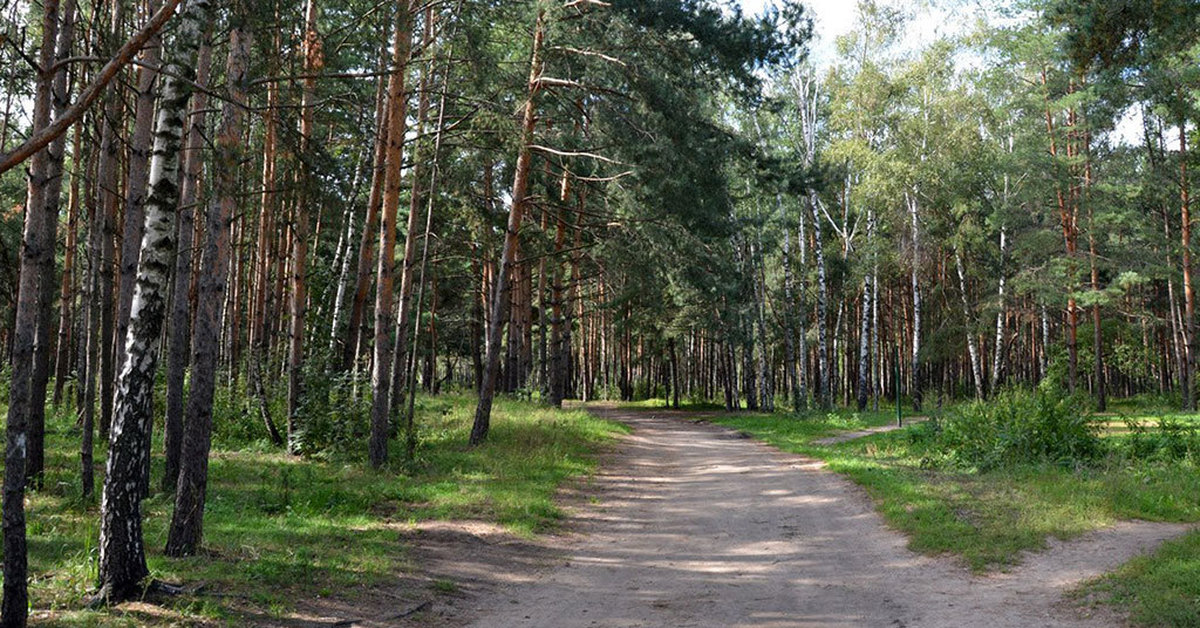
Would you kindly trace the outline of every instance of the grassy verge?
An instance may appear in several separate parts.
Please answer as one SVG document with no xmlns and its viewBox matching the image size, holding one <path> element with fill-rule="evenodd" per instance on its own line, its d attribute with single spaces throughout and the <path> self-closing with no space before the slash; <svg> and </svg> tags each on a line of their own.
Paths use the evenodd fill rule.
<svg viewBox="0 0 1200 628">
<path fill-rule="evenodd" d="M 54 625 L 131 626 L 213 620 L 235 624 L 246 610 L 269 617 L 285 614 L 296 597 L 339 594 L 386 581 L 410 568 L 401 537 L 405 523 L 434 519 L 475 519 L 500 523 L 523 535 L 552 527 L 561 516 L 553 501 L 557 488 L 568 479 L 589 473 L 594 467 L 594 452 L 623 428 L 578 411 L 555 411 L 527 403 L 497 399 L 489 443 L 472 450 L 466 444 L 475 402 L 470 397 L 449 395 L 419 400 L 417 420 L 422 436 L 417 462 L 375 472 L 357 458 L 295 459 L 256 444 L 214 451 L 211 463 L 203 556 L 172 560 L 161 555 L 172 504 L 169 495 L 153 495 L 144 505 L 148 558 L 154 578 L 204 587 L 200 594 L 182 597 L 151 613 L 135 605 L 102 612 L 77 610 L 96 579 L 98 505 L 81 500 L 78 484 L 77 429 L 65 411 L 49 420 L 46 488 L 30 494 L 28 505 L 32 603 L 37 621 Z"/>
<path fill-rule="evenodd" d="M 844 474 L 866 489 L 889 525 L 907 534 L 914 552 L 955 555 L 976 572 L 1001 569 L 1016 563 L 1022 551 L 1044 549 L 1048 537 L 1070 538 L 1123 519 L 1189 522 L 1200 521 L 1200 469 L 1190 460 L 1134 460 L 1114 452 L 1091 465 L 1072 467 L 1044 464 L 1019 465 L 981 472 L 937 464 L 918 426 L 829 446 L 813 445 L 815 439 L 841 431 L 861 429 L 886 422 L 885 416 L 842 413 L 800 419 L 758 415 L 725 416 L 714 420 L 786 450 L 826 460 L 831 470 Z M 1200 626 L 1200 533 L 1194 533 L 1090 586 L 1091 598 L 1132 609 L 1134 620 L 1145 625 Z M 1119 433 L 1105 437 L 1113 444 L 1129 435 Z"/>
<path fill-rule="evenodd" d="M 1121 606 L 1129 611 L 1131 622 L 1146 626 L 1169 626 L 1179 628 L 1200 626 L 1200 535 L 1198 531 L 1166 543 L 1152 555 L 1136 558 L 1115 571 L 1083 587 L 1077 596 L 1086 601 Z"/>
</svg>

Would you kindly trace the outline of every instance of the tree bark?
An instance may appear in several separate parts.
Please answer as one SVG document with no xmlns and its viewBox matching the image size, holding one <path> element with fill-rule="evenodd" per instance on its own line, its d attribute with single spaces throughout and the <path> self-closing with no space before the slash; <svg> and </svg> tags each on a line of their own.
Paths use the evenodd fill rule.
<svg viewBox="0 0 1200 628">
<path fill-rule="evenodd" d="M 342 355 L 342 369 L 347 370 L 353 368 L 358 373 L 357 363 L 361 355 L 365 334 L 363 316 L 370 286 L 370 276 L 374 261 L 373 241 L 376 236 L 375 225 L 378 220 L 383 194 L 388 144 L 387 132 L 389 127 L 388 118 L 389 101 L 386 99 L 388 80 L 381 77 L 377 90 L 375 127 L 376 131 L 370 190 L 368 195 L 367 210 L 359 245 L 354 295 Z M 381 53 L 380 66 L 386 67 L 387 56 Z"/>
<path fill-rule="evenodd" d="M 910 390 L 914 412 L 920 412 L 922 405 L 922 394 L 923 376 L 920 357 L 921 345 L 921 294 L 918 273 L 920 254 L 920 245 L 918 215 L 918 203 L 915 191 L 905 195 L 910 217 L 913 248 L 913 257 L 911 263 L 911 285 L 913 305 L 913 320 L 911 345 Z"/>
<path fill-rule="evenodd" d="M 1001 269 L 1000 269 L 998 291 L 999 310 L 996 317 L 995 332 L 995 339 L 990 387 L 990 392 L 993 396 L 998 390 L 1003 377 L 1005 342 L 1006 289 L 1006 274 L 1005 266 L 1007 254 L 1007 230 L 1003 224 L 1000 229 L 999 244 Z"/>
<path fill-rule="evenodd" d="M 811 192 L 810 197 L 810 209 L 813 220 L 814 249 L 817 271 L 818 290 L 817 299 L 818 363 L 819 383 L 818 399 L 820 407 L 826 411 L 832 404 L 830 384 L 830 371 L 828 345 L 828 291 L 825 260 L 822 242 L 822 231 L 816 192 Z"/>
<path fill-rule="evenodd" d="M 544 12 L 539 12 L 534 32 L 528 86 L 528 93 L 524 108 L 518 158 L 516 163 L 512 199 L 502 253 L 491 298 L 491 318 L 488 329 L 486 348 L 486 360 L 483 380 L 469 441 L 471 445 L 479 445 L 486 439 L 490 428 L 490 419 L 501 347 L 504 307 L 509 297 L 510 275 L 517 251 L 520 229 L 528 200 L 528 188 L 532 157 L 531 147 L 536 121 L 536 97 L 540 90 L 540 79 L 542 71 L 542 46 L 545 34 Z"/>
<path fill-rule="evenodd" d="M 216 140 L 214 202 L 209 206 L 197 293 L 196 329 L 192 350 L 192 379 L 182 443 L 175 501 L 165 552 L 169 556 L 190 556 L 199 549 L 203 533 L 203 520 L 212 425 L 212 408 L 223 314 L 221 306 L 224 300 L 230 263 L 230 231 L 238 196 L 237 173 L 242 151 L 242 121 L 248 81 L 247 73 L 251 43 L 250 34 L 243 32 L 244 9 L 239 3 L 234 5 L 226 74 L 228 97 L 222 108 L 222 121 Z"/>
<path fill-rule="evenodd" d="M 166 51 L 162 99 L 156 118 L 154 146 L 150 168 L 145 230 L 126 343 L 127 359 L 119 380 L 101 507 L 101 527 L 99 541 L 99 568 L 100 596 L 110 602 L 123 600 L 135 594 L 142 580 L 148 575 L 142 531 L 140 480 L 144 451 L 144 429 L 153 410 L 152 400 L 154 376 L 165 310 L 165 293 L 174 245 L 174 215 L 178 201 L 177 173 L 182 134 L 195 74 L 196 56 L 201 36 L 213 18 L 210 0 L 189 0 L 174 41 Z"/>
<path fill-rule="evenodd" d="M 1195 409 L 1195 366 L 1197 341 L 1194 291 L 1192 281 L 1190 236 L 1191 232 L 1190 215 L 1190 193 L 1188 175 L 1188 152 L 1186 130 L 1186 120 L 1180 120 L 1180 189 L 1182 265 L 1185 312 L 1184 330 L 1186 342 L 1184 372 L 1183 409 L 1190 411 Z"/>
<path fill-rule="evenodd" d="M 304 345 L 308 295 L 307 274 L 309 235 L 309 191 L 314 182 L 312 174 L 310 149 L 313 135 L 315 98 L 315 74 L 323 65 L 321 45 L 316 26 L 318 12 L 316 0 L 308 0 L 306 6 L 303 72 L 305 76 L 302 92 L 300 126 L 301 179 L 298 186 L 294 220 L 291 268 L 292 287 L 290 309 L 287 408 L 287 449 L 292 454 L 298 453 L 299 407 L 303 391 Z"/>
<path fill-rule="evenodd" d="M 394 338 L 391 402 L 389 408 L 389 416 L 395 417 L 404 399 L 405 389 L 403 385 L 410 362 L 413 369 L 417 361 L 408 359 L 411 351 L 414 355 L 417 350 L 416 336 L 420 326 L 410 324 L 414 275 L 417 269 L 416 251 L 417 241 L 422 235 L 419 228 L 423 197 L 424 173 L 423 163 L 429 158 L 422 142 L 418 141 L 413 160 L 409 216 L 407 223 L 403 263 L 401 274 L 396 332 Z M 433 62 L 432 57 L 422 72 L 418 85 L 417 138 L 421 137 L 425 131 L 429 107 L 428 85 Z M 431 49 L 433 34 L 433 12 L 431 7 L 426 9 L 422 49 L 427 52 Z M 414 331 L 412 344 L 407 342 L 410 325 Z"/>
<path fill-rule="evenodd" d="M 45 292 L 38 284 L 44 279 L 43 266 L 53 263 L 54 241 L 51 233 L 54 216 L 45 215 L 50 153 L 43 150 L 34 154 L 28 177 L 28 192 L 24 221 L 11 369 L 12 373 L 6 428 L 5 468 L 2 499 L 3 561 L 3 597 L 0 603 L 0 624 L 6 627 L 22 627 L 26 625 L 28 610 L 27 578 L 28 573 L 25 516 L 25 498 L 30 414 L 33 406 L 45 400 L 32 398 L 33 356 L 39 316 L 40 299 Z M 54 64 L 59 8 L 58 0 L 44 0 L 42 7 L 42 39 L 38 62 L 41 69 L 37 81 L 32 121 L 34 134 L 49 125 L 53 93 L 53 74 L 48 70 Z"/>
<path fill-rule="evenodd" d="M 207 94 L 200 92 L 194 98 L 193 110 L 189 118 L 184 158 L 184 170 L 178 214 L 178 240 L 168 346 L 166 408 L 164 423 L 164 454 L 165 462 L 161 488 L 165 492 L 174 491 L 177 482 L 184 421 L 185 376 L 190 348 L 192 311 L 190 294 L 192 281 L 194 221 L 194 209 L 198 204 L 203 166 L 202 152 L 205 140 L 205 120 L 207 105 Z M 207 86 L 211 61 L 211 46 L 203 45 L 198 57 L 197 84 Z"/>
<path fill-rule="evenodd" d="M 974 328 L 974 318 L 968 296 L 965 272 L 961 252 L 956 246 L 955 253 L 955 263 L 959 283 L 962 309 L 966 328 L 966 338 L 976 399 L 982 400 L 984 396 L 984 386 L 980 351 Z"/>
<path fill-rule="evenodd" d="M 63 271 L 60 286 L 60 319 L 58 333 L 57 353 L 55 360 L 55 383 L 53 402 L 56 407 L 61 401 L 66 380 L 70 374 L 72 357 L 71 350 L 74 338 L 74 329 L 77 321 L 75 302 L 75 294 L 77 271 L 75 259 L 78 242 L 78 224 L 80 208 L 80 182 L 83 177 L 82 172 L 85 167 L 81 142 L 82 128 L 76 127 L 73 140 L 72 153 L 75 163 L 72 171 L 68 207 L 68 222 L 65 246 Z"/>
<path fill-rule="evenodd" d="M 561 256 L 564 248 L 566 235 L 566 223 L 563 208 L 570 194 L 570 174 L 564 170 L 562 177 L 554 240 L 554 249 L 551 264 L 552 279 L 550 324 L 551 328 L 550 340 L 551 362 L 548 375 L 548 401 L 551 406 L 561 408 L 565 396 L 566 380 L 568 376 L 566 358 L 563 345 L 563 300 L 564 294 L 562 278 L 562 261 Z M 545 315 L 544 309 L 542 315 L 544 321 Z"/>
<path fill-rule="evenodd" d="M 66 135 L 62 134 L 47 146 L 44 177 L 40 194 L 30 194 L 30 201 L 36 200 L 42 203 L 41 214 L 47 221 L 47 236 L 52 245 L 49 254 L 40 260 L 38 319 L 34 350 L 30 397 L 32 401 L 29 423 L 29 448 L 27 478 L 31 488 L 42 489 L 45 449 L 45 401 L 49 378 L 52 346 L 56 330 L 53 325 L 53 303 L 56 286 L 54 244 L 57 240 L 58 217 L 60 209 Z M 55 59 L 60 61 L 69 58 L 73 42 L 76 5 L 75 0 L 68 0 L 61 8 L 62 20 L 57 30 Z M 55 116 L 61 115 L 66 105 L 68 93 L 68 71 L 63 67 L 54 72 L 51 81 L 52 108 Z"/>
<path fill-rule="evenodd" d="M 389 80 L 388 93 L 388 124 L 381 226 L 379 233 L 379 257 L 377 269 L 372 387 L 373 392 L 369 457 L 372 467 L 380 468 L 387 460 L 391 402 L 390 397 L 392 354 L 388 336 L 391 326 L 391 317 L 396 229 L 396 218 L 401 188 L 401 175 L 406 118 L 405 68 L 410 56 L 412 33 L 410 8 L 408 0 L 399 0 L 395 27 L 392 63 L 393 71 Z"/>
</svg>

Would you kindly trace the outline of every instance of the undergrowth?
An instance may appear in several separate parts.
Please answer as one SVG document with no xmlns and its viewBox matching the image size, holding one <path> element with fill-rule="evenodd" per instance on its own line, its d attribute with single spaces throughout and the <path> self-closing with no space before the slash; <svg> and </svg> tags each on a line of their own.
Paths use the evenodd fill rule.
<svg viewBox="0 0 1200 628">
<path fill-rule="evenodd" d="M 204 550 L 199 556 L 173 560 L 162 555 L 172 502 L 170 495 L 155 494 L 143 503 L 148 561 L 153 576 L 200 592 L 173 600 L 148 615 L 145 609 L 122 607 L 103 612 L 81 610 L 83 601 L 96 584 L 99 517 L 97 500 L 83 500 L 78 483 L 78 429 L 67 405 L 52 414 L 48 422 L 46 489 L 28 494 L 28 512 L 32 609 L 37 622 L 60 626 L 115 626 L 174 625 L 205 621 L 241 625 L 250 620 L 272 622 L 288 615 L 295 599 L 338 593 L 348 595 L 411 569 L 405 539 L 411 524 L 432 519 L 472 519 L 499 523 L 522 535 L 554 527 L 562 515 L 553 501 L 557 490 L 568 479 L 592 472 L 595 452 L 624 428 L 579 411 L 562 411 L 508 399 L 496 399 L 489 442 L 475 449 L 466 445 L 476 399 L 466 395 L 420 396 L 415 407 L 420 440 L 415 461 L 405 463 L 396 440 L 392 440 L 392 464 L 380 472 L 369 468 L 358 450 L 326 449 L 311 457 L 291 457 L 267 445 L 257 416 L 234 404 L 218 410 L 230 413 L 218 421 L 205 518 Z M 103 470 L 103 443 L 97 442 L 97 493 Z M 157 487 L 161 467 L 155 466 L 152 486 Z"/>
</svg>

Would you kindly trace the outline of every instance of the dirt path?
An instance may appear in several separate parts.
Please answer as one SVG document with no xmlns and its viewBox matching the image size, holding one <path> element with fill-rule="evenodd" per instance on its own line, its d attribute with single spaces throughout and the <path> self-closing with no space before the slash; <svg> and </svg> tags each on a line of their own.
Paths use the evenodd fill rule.
<svg viewBox="0 0 1200 628">
<path fill-rule="evenodd" d="M 1184 530 L 1184 526 L 1127 522 L 1033 556 L 1012 573 L 978 578 L 948 561 L 919 556 L 906 549 L 904 537 L 885 527 L 860 488 L 811 461 L 778 451 L 718 426 L 681 421 L 666 413 L 623 412 L 604 408 L 600 413 L 636 428 L 599 480 L 599 503 L 580 512 L 582 538 L 568 549 L 567 563 L 545 572 L 531 582 L 509 586 L 475 600 L 476 626 L 514 627 L 617 626 L 840 626 L 1003 627 L 1111 625 L 1112 618 L 1083 617 L 1060 603 L 1061 591 L 1082 580 L 1110 569 Z"/>
<path fill-rule="evenodd" d="M 1119 617 L 1087 617 L 1061 601 L 1062 592 L 1084 579 L 1109 570 L 1185 530 L 1185 526 L 1134 522 L 1121 524 L 1030 556 L 1014 572 L 979 578 L 948 559 L 923 557 L 908 550 L 903 535 L 886 528 L 861 489 L 811 460 L 781 452 L 723 427 L 691 420 L 695 415 L 666 412 L 632 412 L 600 407 L 592 410 L 635 428 L 611 456 L 577 502 L 566 534 L 531 541 L 514 538 L 493 527 L 474 524 L 431 524 L 407 533 L 421 574 L 384 608 L 341 609 L 332 616 L 374 616 L 382 619 L 334 626 L 473 626 L 493 628 L 646 627 L 919 627 L 926 628 L 1074 626 L 1120 626 Z M 394 612 L 423 603 L 420 614 L 398 621 Z M 454 582 L 453 592 L 439 591 L 438 583 Z"/>
</svg>

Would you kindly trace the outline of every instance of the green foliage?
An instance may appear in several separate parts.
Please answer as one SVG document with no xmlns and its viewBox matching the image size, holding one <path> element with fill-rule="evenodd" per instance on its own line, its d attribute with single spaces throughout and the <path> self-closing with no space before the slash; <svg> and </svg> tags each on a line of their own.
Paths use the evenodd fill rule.
<svg viewBox="0 0 1200 628">
<path fill-rule="evenodd" d="M 991 400 L 967 403 L 950 411 L 944 420 L 932 423 L 923 429 L 935 454 L 944 457 L 960 468 L 986 470 L 1030 463 L 1046 463 L 1066 467 L 1076 467 L 1095 461 L 1105 450 L 1086 409 L 1086 401 L 1076 397 L 1063 397 L 1041 391 L 1033 392 L 1018 389 L 1001 393 Z"/>
<path fill-rule="evenodd" d="M 349 372 L 331 373 L 325 372 L 320 358 L 306 362 L 305 392 L 298 410 L 297 431 L 294 435 L 299 453 L 303 455 L 360 454 L 370 432 L 370 386 L 365 382 L 355 382 Z M 354 394 L 357 386 L 359 394 Z"/>
<path fill-rule="evenodd" d="M 1153 461 L 1176 461 L 1185 460 L 1194 463 L 1200 462 L 1200 430 L 1196 423 L 1182 421 L 1176 417 L 1165 416 L 1158 418 L 1156 429 L 1149 427 L 1139 420 L 1125 418 L 1124 422 L 1129 434 L 1121 443 L 1121 450 L 1134 462 Z"/>
</svg>

